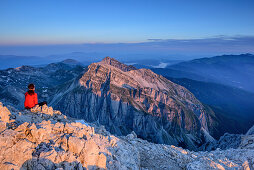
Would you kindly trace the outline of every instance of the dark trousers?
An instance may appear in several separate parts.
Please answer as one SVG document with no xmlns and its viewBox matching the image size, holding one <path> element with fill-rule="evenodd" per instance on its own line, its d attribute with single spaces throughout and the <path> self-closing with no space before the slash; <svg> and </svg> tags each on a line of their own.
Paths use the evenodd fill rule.
<svg viewBox="0 0 254 170">
<path fill-rule="evenodd" d="M 44 101 L 39 103 L 36 105 L 43 106 L 45 103 L 47 106 L 47 103 L 48 102 Z M 24 109 L 28 109 L 28 110 L 32 108 L 27 107 L 27 108 Z"/>
<path fill-rule="evenodd" d="M 47 106 L 47 102 L 45 101 L 38 103 L 39 106 L 43 106 L 45 103 Z"/>
</svg>

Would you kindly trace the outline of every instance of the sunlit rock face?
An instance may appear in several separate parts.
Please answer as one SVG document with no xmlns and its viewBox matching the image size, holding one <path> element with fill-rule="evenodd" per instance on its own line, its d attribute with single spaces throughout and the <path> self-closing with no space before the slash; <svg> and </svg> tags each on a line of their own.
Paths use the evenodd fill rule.
<svg viewBox="0 0 254 170">
<path fill-rule="evenodd" d="M 118 161 L 118 156 L 116 154 L 113 160 L 113 155 L 117 149 L 117 143 L 120 140 L 113 136 L 112 136 L 101 127 L 93 127 L 83 122 L 83 124 L 73 119 L 69 119 L 58 111 L 54 110 L 50 107 L 45 106 L 35 108 L 30 111 L 19 111 L 12 107 L 6 108 L 0 102 L 0 170 L 15 169 L 53 169 L 62 168 L 67 170 L 72 169 L 122 169 L 138 169 L 139 162 L 138 155 L 129 145 L 124 146 L 120 149 L 126 150 L 125 153 L 132 157 L 128 160 L 123 160 L 127 163 L 124 165 Z M 121 151 L 117 152 L 122 156 Z M 101 134 L 96 133 L 97 130 Z"/>
<path fill-rule="evenodd" d="M 107 57 L 99 63 L 94 63 L 89 66 L 86 71 L 81 77 L 59 89 L 56 96 L 51 103 L 54 107 L 72 117 L 81 118 L 91 122 L 98 122 L 106 127 L 111 133 L 119 135 L 125 135 L 133 131 L 141 138 L 157 143 L 172 144 L 185 147 L 194 150 L 208 140 L 214 140 L 211 136 L 214 128 L 217 126 L 213 111 L 205 107 L 197 100 L 193 94 L 183 87 L 172 82 L 148 69 L 137 69 L 132 66 L 127 66 L 111 58 Z"/>
<path fill-rule="evenodd" d="M 30 111 L 29 110 L 21 111 L 9 106 L 5 107 L 0 102 L 0 169 L 7 170 L 11 169 L 18 170 L 43 169 L 62 169 L 66 170 L 75 169 L 79 170 L 90 169 L 88 170 L 97 169 L 122 170 L 128 169 L 137 170 L 155 170 L 159 169 L 166 170 L 179 170 L 184 169 L 188 170 L 205 169 L 254 169 L 253 135 L 247 133 L 241 140 L 240 148 L 223 150 L 218 149 L 210 152 L 196 152 L 183 149 L 172 145 L 156 144 L 141 139 L 133 132 L 126 136 L 116 137 L 107 132 L 103 126 L 96 126 L 81 120 L 70 118 L 58 111 L 46 106 L 41 107 L 37 107 Z"/>
</svg>

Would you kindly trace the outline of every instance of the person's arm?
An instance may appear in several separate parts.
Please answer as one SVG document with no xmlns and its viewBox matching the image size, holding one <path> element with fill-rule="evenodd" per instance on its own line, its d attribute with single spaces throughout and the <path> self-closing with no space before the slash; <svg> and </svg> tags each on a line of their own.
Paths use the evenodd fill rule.
<svg viewBox="0 0 254 170">
<path fill-rule="evenodd" d="M 27 103 L 27 93 L 25 93 L 25 99 L 24 106 L 26 109 L 28 104 Z"/>
<path fill-rule="evenodd" d="M 36 106 L 38 104 L 38 100 L 37 93 L 35 93 L 35 97 L 34 100 Z"/>
</svg>

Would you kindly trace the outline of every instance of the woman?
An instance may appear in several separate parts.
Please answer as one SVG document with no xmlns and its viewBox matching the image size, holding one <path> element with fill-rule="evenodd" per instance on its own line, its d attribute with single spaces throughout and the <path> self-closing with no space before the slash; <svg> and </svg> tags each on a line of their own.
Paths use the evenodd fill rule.
<svg viewBox="0 0 254 170">
<path fill-rule="evenodd" d="M 43 101 L 45 102 L 38 103 L 38 100 L 37 93 L 35 93 L 35 85 L 33 84 L 29 84 L 28 87 L 29 90 L 25 93 L 25 99 L 24 106 L 26 109 L 30 109 L 37 105 L 41 106 L 45 104 L 47 104 L 47 102 Z"/>
</svg>

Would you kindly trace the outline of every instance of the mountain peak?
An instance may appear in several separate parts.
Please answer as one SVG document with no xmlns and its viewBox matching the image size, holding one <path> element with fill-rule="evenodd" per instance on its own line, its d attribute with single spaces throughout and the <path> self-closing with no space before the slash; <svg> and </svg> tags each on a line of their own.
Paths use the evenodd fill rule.
<svg viewBox="0 0 254 170">
<path fill-rule="evenodd" d="M 15 68 L 15 70 L 20 71 L 30 71 L 36 69 L 34 67 L 26 65 L 22 65 L 22 66 Z"/>
<path fill-rule="evenodd" d="M 68 64 L 74 64 L 79 63 L 77 60 L 71 59 L 66 59 L 60 62 Z"/>
<path fill-rule="evenodd" d="M 108 56 L 106 57 L 101 61 L 104 62 L 108 62 L 106 63 L 113 61 L 121 63 L 115 59 L 111 57 Z"/>
<path fill-rule="evenodd" d="M 100 63 L 101 63 L 105 64 L 110 65 L 123 71 L 126 72 L 133 70 L 137 70 L 137 68 L 135 68 L 135 67 L 131 65 L 129 66 L 124 64 L 113 58 L 107 56 L 107 57 L 104 58 Z"/>
<path fill-rule="evenodd" d="M 78 61 L 74 59 L 66 59 L 60 62 L 61 63 L 66 64 L 72 66 L 77 66 L 78 65 L 83 66 L 83 64 Z"/>
</svg>

